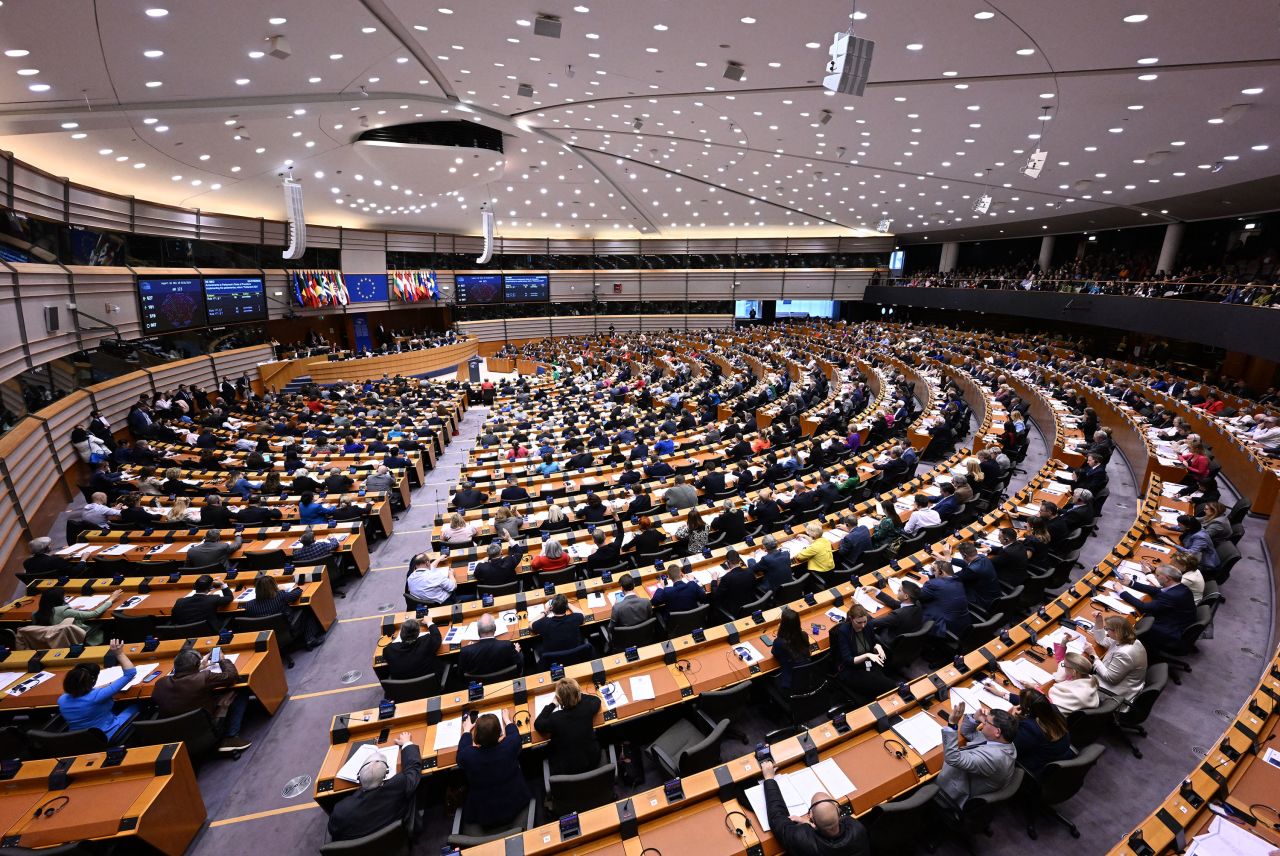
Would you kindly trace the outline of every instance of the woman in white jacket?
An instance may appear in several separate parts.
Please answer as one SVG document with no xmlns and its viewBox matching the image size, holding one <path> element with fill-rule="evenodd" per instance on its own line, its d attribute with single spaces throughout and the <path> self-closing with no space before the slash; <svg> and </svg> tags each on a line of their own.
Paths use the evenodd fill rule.
<svg viewBox="0 0 1280 856">
<path fill-rule="evenodd" d="M 1144 689 L 1148 660 L 1147 653 L 1143 645 L 1137 638 L 1131 623 L 1124 616 L 1112 615 L 1103 619 L 1100 614 L 1095 614 L 1095 623 L 1093 631 L 1093 650 L 1086 652 L 1093 663 L 1093 674 L 1097 677 L 1100 690 L 1130 703 Z"/>
<path fill-rule="evenodd" d="M 1047 693 L 1049 699 L 1064 715 L 1079 710 L 1085 710 L 1097 707 L 1100 701 L 1098 680 L 1093 674 L 1093 663 L 1083 655 L 1072 652 L 1066 655 L 1055 678 Z"/>
</svg>

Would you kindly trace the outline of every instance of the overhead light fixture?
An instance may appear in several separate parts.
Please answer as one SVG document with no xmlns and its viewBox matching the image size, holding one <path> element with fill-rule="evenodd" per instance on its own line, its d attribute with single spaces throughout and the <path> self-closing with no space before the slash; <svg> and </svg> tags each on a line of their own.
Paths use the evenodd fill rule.
<svg viewBox="0 0 1280 856">
<path fill-rule="evenodd" d="M 993 199 L 989 194 L 983 194 L 978 197 L 973 206 L 973 211 L 978 214 L 986 214 L 990 209 Z"/>
<path fill-rule="evenodd" d="M 291 49 L 284 35 L 272 35 L 267 40 L 269 47 L 267 52 L 273 57 L 280 59 L 286 59 L 291 56 Z"/>
<path fill-rule="evenodd" d="M 882 233 L 887 233 L 891 227 L 892 219 L 886 216 L 880 219 L 877 225 L 876 231 Z"/>
<path fill-rule="evenodd" d="M 561 37 L 562 24 L 559 17 L 547 15 L 538 15 L 534 21 L 534 33 L 535 35 L 558 39 Z"/>
<path fill-rule="evenodd" d="M 519 83 L 517 90 L 517 95 L 523 97 L 532 97 L 534 93 L 534 90 L 531 84 L 527 83 Z"/>
<path fill-rule="evenodd" d="M 1047 160 L 1047 152 L 1042 151 L 1037 148 L 1030 156 L 1027 163 L 1021 170 L 1022 174 L 1032 179 L 1038 178 Z"/>
<path fill-rule="evenodd" d="M 831 120 L 833 116 L 832 111 L 824 109 L 821 112 L 819 116 L 819 124 L 824 125 L 828 124 Z"/>
<path fill-rule="evenodd" d="M 643 120 L 639 117 L 635 117 L 632 122 L 632 126 L 634 130 L 641 130 L 643 126 Z"/>
<path fill-rule="evenodd" d="M 729 61 L 726 66 L 723 76 L 727 79 L 737 81 L 741 81 L 745 75 L 745 70 L 743 66 L 737 62 Z"/>
</svg>

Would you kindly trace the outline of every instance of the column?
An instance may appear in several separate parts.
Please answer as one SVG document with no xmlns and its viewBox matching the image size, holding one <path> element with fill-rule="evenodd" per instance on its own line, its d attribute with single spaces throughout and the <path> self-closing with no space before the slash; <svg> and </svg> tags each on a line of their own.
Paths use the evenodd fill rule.
<svg viewBox="0 0 1280 856">
<path fill-rule="evenodd" d="M 1165 234 L 1157 266 L 1157 272 L 1175 273 L 1174 267 L 1184 229 L 1184 224 L 1180 222 L 1174 222 L 1167 225 Z"/>
<path fill-rule="evenodd" d="M 1054 236 L 1045 234 L 1042 238 L 1038 262 L 1040 271 L 1043 273 L 1049 270 L 1051 264 L 1054 245 Z"/>
<path fill-rule="evenodd" d="M 958 256 L 958 242 L 945 242 L 942 247 L 940 256 L 939 267 L 939 273 L 948 273 L 954 270 Z"/>
</svg>

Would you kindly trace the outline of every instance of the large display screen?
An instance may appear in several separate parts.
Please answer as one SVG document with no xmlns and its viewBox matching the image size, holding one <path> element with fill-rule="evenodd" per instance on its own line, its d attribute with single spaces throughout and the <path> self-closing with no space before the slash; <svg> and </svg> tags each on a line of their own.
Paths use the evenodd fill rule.
<svg viewBox="0 0 1280 856">
<path fill-rule="evenodd" d="M 779 300 L 776 305 L 776 315 L 778 319 L 793 318 L 835 318 L 837 314 L 837 302 L 828 300 Z"/>
<path fill-rule="evenodd" d="M 206 277 L 203 281 L 208 324 L 212 326 L 266 320 L 267 315 L 263 277 L 258 276 L 239 277 Z"/>
<path fill-rule="evenodd" d="M 345 279 L 349 297 L 350 303 L 371 302 L 384 302 L 388 300 L 388 278 L 385 274 L 346 274 Z"/>
<path fill-rule="evenodd" d="M 549 302 L 549 275 L 504 275 L 503 280 L 504 298 L 506 302 Z"/>
<path fill-rule="evenodd" d="M 499 274 L 487 274 L 483 275 L 455 275 L 455 281 L 456 303 L 461 304 L 498 304 L 503 302 L 503 277 Z"/>
<path fill-rule="evenodd" d="M 137 285 L 143 332 L 150 334 L 168 333 L 205 326 L 206 322 L 205 300 L 200 277 L 138 277 Z"/>
</svg>

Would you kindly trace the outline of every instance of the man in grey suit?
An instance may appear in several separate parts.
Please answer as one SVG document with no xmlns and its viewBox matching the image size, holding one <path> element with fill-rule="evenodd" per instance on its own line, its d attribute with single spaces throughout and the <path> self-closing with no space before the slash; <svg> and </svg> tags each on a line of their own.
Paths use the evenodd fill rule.
<svg viewBox="0 0 1280 856">
<path fill-rule="evenodd" d="M 230 542 L 220 542 L 221 531 L 213 529 L 207 531 L 202 541 L 194 545 L 187 551 L 186 560 L 187 567 L 198 568 L 218 564 L 225 568 L 228 560 L 242 545 L 242 538 L 238 535 Z"/>
<path fill-rule="evenodd" d="M 674 485 L 667 490 L 663 498 L 668 510 L 675 511 L 696 506 L 698 502 L 698 493 L 694 487 L 687 484 L 683 475 L 675 475 L 674 480 Z"/>
<path fill-rule="evenodd" d="M 653 614 L 651 602 L 648 598 L 641 597 L 635 593 L 635 579 L 629 574 L 625 574 L 619 578 L 619 584 L 622 590 L 622 597 L 615 602 L 612 608 L 610 624 L 610 629 L 638 625 L 650 619 Z"/>
<path fill-rule="evenodd" d="M 1017 720 L 1007 711 L 996 710 L 987 715 L 981 713 L 965 717 L 965 707 L 961 702 L 953 709 L 948 725 L 941 732 L 944 755 L 944 765 L 938 776 L 939 795 L 955 809 L 961 809 L 970 797 L 995 792 L 1006 786 L 1014 775 L 1017 751 L 1012 742 L 1017 731 Z M 959 745 L 958 734 L 963 734 L 967 743 L 962 749 Z"/>
</svg>

